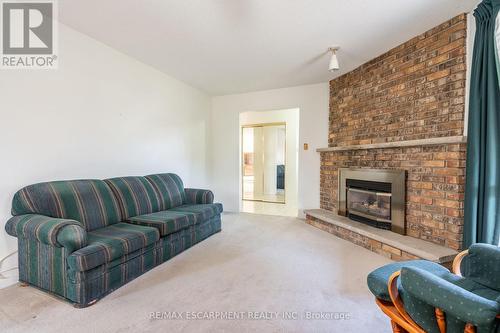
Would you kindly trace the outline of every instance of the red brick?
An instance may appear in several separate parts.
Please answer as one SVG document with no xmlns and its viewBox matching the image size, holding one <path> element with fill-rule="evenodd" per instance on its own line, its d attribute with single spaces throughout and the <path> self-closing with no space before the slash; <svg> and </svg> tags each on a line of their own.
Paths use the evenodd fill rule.
<svg viewBox="0 0 500 333">
<path fill-rule="evenodd" d="M 346 146 L 368 143 L 392 142 L 463 135 L 465 104 L 465 82 L 466 74 L 465 57 L 466 15 L 459 15 L 395 48 L 350 72 L 330 81 L 329 146 Z M 406 215 L 408 235 L 426 240 L 455 249 L 460 249 L 463 220 L 466 144 L 442 144 L 438 145 L 321 153 L 320 186 L 320 203 L 322 208 L 332 211 L 337 211 L 338 181 L 338 169 L 352 167 L 358 168 L 403 169 L 407 171 Z M 326 226 L 321 226 L 330 232 L 348 238 L 355 243 L 398 260 L 403 257 L 405 253 L 397 254 L 384 251 L 381 244 Z"/>
</svg>

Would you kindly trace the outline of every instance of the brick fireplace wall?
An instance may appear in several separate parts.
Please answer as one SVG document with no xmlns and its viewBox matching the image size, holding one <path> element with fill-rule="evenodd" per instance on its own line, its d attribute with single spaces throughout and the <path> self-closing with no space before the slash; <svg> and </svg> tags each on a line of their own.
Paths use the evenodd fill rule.
<svg viewBox="0 0 500 333">
<path fill-rule="evenodd" d="M 352 71 L 330 82 L 329 146 L 334 147 L 446 137 L 463 135 L 465 106 L 466 54 L 466 15 L 462 14 L 412 39 Z M 321 208 L 333 211 L 337 211 L 338 169 L 344 167 L 407 169 L 407 192 L 406 219 L 408 235 L 426 240 L 454 249 L 460 249 L 463 231 L 463 208 L 465 173 L 465 144 L 439 144 L 439 145 L 325 152 L 321 152 L 321 178 L 320 182 Z"/>
</svg>

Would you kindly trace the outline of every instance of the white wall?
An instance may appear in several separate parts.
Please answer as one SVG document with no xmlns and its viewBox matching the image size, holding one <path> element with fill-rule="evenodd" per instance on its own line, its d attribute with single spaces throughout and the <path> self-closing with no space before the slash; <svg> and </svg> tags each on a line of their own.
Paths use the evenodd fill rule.
<svg viewBox="0 0 500 333">
<path fill-rule="evenodd" d="M 240 206 L 239 195 L 239 114 L 243 112 L 277 110 L 299 108 L 300 112 L 299 139 L 299 165 L 298 206 L 299 210 L 319 207 L 319 181 L 320 155 L 314 150 L 327 146 L 328 128 L 329 83 L 318 84 L 257 92 L 214 97 L 212 101 L 211 138 L 210 152 L 211 160 L 211 187 L 214 191 L 218 201 L 223 203 L 226 211 L 238 211 Z M 302 149 L 303 143 L 309 143 L 309 150 L 305 151 Z"/>
<path fill-rule="evenodd" d="M 60 25 L 59 36 L 59 69 L 46 71 L 0 71 L 0 151 L 2 158 L 0 165 L 0 260 L 17 249 L 16 239 L 6 234 L 4 230 L 5 222 L 10 217 L 11 199 L 17 189 L 32 183 L 53 180 L 81 178 L 102 178 L 125 175 L 142 175 L 159 172 L 177 172 L 188 186 L 207 187 L 207 144 L 211 102 L 209 96 L 67 27 Z M 0 265 L 0 273 L 17 265 L 17 258 L 13 256 Z M 0 287 L 6 281 L 0 278 Z"/>
</svg>

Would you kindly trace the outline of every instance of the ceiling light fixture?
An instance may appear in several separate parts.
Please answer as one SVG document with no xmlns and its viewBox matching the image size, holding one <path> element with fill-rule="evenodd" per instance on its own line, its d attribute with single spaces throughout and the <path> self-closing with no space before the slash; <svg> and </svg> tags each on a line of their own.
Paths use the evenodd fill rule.
<svg viewBox="0 0 500 333">
<path fill-rule="evenodd" d="M 340 69 L 339 64 L 339 63 L 336 52 L 341 48 L 337 46 L 333 47 L 331 47 L 327 50 L 332 53 L 332 55 L 329 64 L 329 71 L 332 72 Z"/>
</svg>

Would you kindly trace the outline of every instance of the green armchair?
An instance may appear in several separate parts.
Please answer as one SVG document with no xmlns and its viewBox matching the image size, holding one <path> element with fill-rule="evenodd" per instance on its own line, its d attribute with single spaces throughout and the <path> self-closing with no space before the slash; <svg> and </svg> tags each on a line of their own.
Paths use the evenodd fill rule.
<svg viewBox="0 0 500 333">
<path fill-rule="evenodd" d="M 500 247 L 483 244 L 476 244 L 457 256 L 453 264 L 453 273 L 447 269 L 435 263 L 419 260 L 389 264 L 370 273 L 367 280 L 369 288 L 376 298 L 377 303 L 383 312 L 390 317 L 394 332 L 411 332 L 452 333 L 457 332 L 500 333 Z"/>
</svg>

